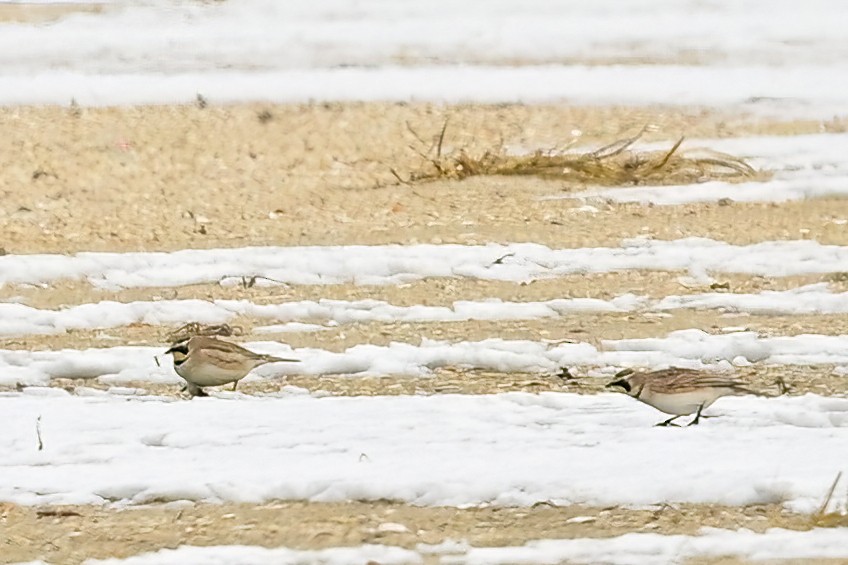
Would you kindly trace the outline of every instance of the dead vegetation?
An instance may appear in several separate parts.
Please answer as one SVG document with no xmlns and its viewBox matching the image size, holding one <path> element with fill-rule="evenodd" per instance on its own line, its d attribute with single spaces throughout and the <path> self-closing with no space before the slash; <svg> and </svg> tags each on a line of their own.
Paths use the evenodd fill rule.
<svg viewBox="0 0 848 565">
<path fill-rule="evenodd" d="M 443 150 L 448 123 L 446 119 L 440 132 L 429 144 L 408 125 L 409 130 L 426 150 L 409 147 L 420 155 L 423 164 L 405 178 L 393 168 L 391 172 L 398 181 L 404 184 L 415 184 L 441 180 L 459 180 L 476 175 L 533 176 L 584 185 L 614 186 L 691 184 L 713 180 L 736 182 L 751 180 L 766 180 L 771 175 L 753 168 L 742 158 L 704 148 L 680 149 L 684 141 L 683 136 L 666 151 L 637 151 L 632 146 L 653 128 L 645 125 L 636 135 L 619 140 L 592 151 L 581 152 L 569 150 L 577 143 L 578 137 L 574 137 L 564 146 L 545 151 L 539 150 L 529 154 L 510 154 L 502 146 L 475 156 L 463 148 L 444 154 Z"/>
<path fill-rule="evenodd" d="M 816 527 L 843 527 L 848 525 L 848 514 L 844 511 L 848 505 L 848 499 L 842 504 L 840 509 L 828 512 L 828 508 L 832 500 L 837 487 L 842 477 L 842 472 L 838 472 L 827 493 L 818 511 L 813 514 L 811 518 L 812 525 Z"/>
<path fill-rule="evenodd" d="M 192 322 L 183 325 L 166 335 L 166 339 L 168 343 L 174 344 L 196 336 L 221 336 L 225 337 L 240 336 L 244 334 L 244 329 L 239 326 L 231 326 L 228 324 L 201 324 L 196 322 Z"/>
</svg>

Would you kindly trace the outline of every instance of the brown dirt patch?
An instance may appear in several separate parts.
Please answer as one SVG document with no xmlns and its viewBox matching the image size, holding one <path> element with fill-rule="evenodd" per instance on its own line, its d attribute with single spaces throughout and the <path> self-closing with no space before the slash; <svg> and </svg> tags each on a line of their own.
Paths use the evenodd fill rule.
<svg viewBox="0 0 848 565">
<path fill-rule="evenodd" d="M 531 508 L 472 508 L 416 507 L 388 502 L 327 504 L 323 503 L 281 502 L 262 505 L 237 504 L 177 506 L 154 506 L 121 510 L 90 506 L 28 507 L 5 505 L 0 512 L 0 525 L 5 541 L 0 557 L 0 564 L 44 558 L 52 563 L 77 564 L 88 558 L 125 557 L 148 551 L 185 545 L 203 546 L 237 544 L 308 549 L 378 543 L 413 548 L 419 543 L 435 544 L 450 539 L 466 539 L 473 546 L 520 545 L 533 539 L 617 536 L 629 532 L 661 532 L 671 534 L 696 534 L 702 526 L 736 529 L 742 527 L 761 532 L 772 527 L 806 530 L 812 526 L 809 517 L 790 514 L 773 505 L 755 506 L 741 508 L 695 505 L 666 506 L 640 510 L 617 508 L 553 507 L 542 504 Z M 379 525 L 386 522 L 399 523 L 409 529 L 407 533 L 379 532 Z M 579 516 L 591 517 L 592 521 L 577 523 L 568 521 Z"/>
<path fill-rule="evenodd" d="M 16 4 L 1 3 L 0 8 L 0 23 L 18 22 L 25 23 L 42 23 L 54 21 L 72 14 L 90 14 L 103 12 L 105 6 L 98 4 L 69 3 L 31 4 L 24 3 Z"/>
<path fill-rule="evenodd" d="M 396 182 L 389 169 L 413 170 L 421 157 L 407 146 L 420 143 L 406 126 L 411 124 L 420 135 L 437 134 L 446 116 L 451 116 L 451 133 L 445 141 L 445 149 L 460 147 L 479 152 L 505 143 L 529 148 L 552 147 L 563 142 L 563 132 L 581 129 L 585 144 L 608 143 L 653 122 L 659 129 L 645 141 L 676 140 L 680 135 L 722 137 L 761 133 L 815 133 L 828 126 L 819 122 L 765 123 L 747 118 L 703 111 L 662 108 L 580 108 L 568 106 L 455 106 L 392 104 L 323 104 L 294 106 L 245 105 L 221 107 L 167 106 L 120 108 L 17 107 L 0 109 L 0 226 L 5 236 L 1 244 L 9 253 L 152 250 L 274 244 L 300 244 L 531 241 L 558 246 L 617 245 L 621 238 L 643 234 L 663 238 L 719 234 L 728 241 L 747 242 L 771 238 L 797 238 L 804 228 L 807 236 L 834 243 L 846 241 L 848 226 L 827 224 L 834 214 L 833 205 L 820 201 L 775 207 L 770 205 L 692 206 L 649 209 L 641 206 L 609 206 L 596 214 L 574 213 L 574 201 L 539 201 L 537 197 L 582 189 L 581 185 L 535 179 L 488 177 L 419 186 L 376 186 Z"/>
</svg>

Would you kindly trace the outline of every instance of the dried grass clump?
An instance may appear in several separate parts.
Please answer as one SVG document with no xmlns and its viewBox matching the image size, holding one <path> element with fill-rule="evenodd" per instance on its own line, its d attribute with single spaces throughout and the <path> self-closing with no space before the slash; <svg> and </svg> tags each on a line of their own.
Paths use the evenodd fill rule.
<svg viewBox="0 0 848 565">
<path fill-rule="evenodd" d="M 167 342 L 174 344 L 189 338 L 197 336 L 222 336 L 227 337 L 235 335 L 238 336 L 243 335 L 243 329 L 239 326 L 231 326 L 227 324 L 201 324 L 196 322 L 192 322 L 183 325 L 166 335 Z"/>
<path fill-rule="evenodd" d="M 712 180 L 736 182 L 750 180 L 765 180 L 770 175 L 754 169 L 740 157 L 706 149 L 679 150 L 684 141 L 682 137 L 667 151 L 636 151 L 631 148 L 649 129 L 648 125 L 634 136 L 620 140 L 590 152 L 565 152 L 577 141 L 573 139 L 563 150 L 541 151 L 526 155 L 508 155 L 502 147 L 494 151 L 488 150 L 479 156 L 470 155 L 464 148 L 447 155 L 441 154 L 447 125 L 446 121 L 437 139 L 426 152 L 419 152 L 423 160 L 422 166 L 409 174 L 409 178 L 404 179 L 392 168 L 391 173 L 402 183 L 411 184 L 446 179 L 458 180 L 477 175 L 519 175 L 561 180 L 574 183 L 608 186 L 690 184 Z"/>
</svg>

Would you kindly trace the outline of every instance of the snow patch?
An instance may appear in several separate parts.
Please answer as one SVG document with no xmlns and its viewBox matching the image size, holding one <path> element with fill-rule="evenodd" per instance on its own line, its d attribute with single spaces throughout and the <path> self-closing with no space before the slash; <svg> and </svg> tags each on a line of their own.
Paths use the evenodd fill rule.
<svg viewBox="0 0 848 565">
<path fill-rule="evenodd" d="M 761 337 L 755 331 L 711 334 L 695 329 L 674 331 L 664 338 L 601 340 L 601 350 L 588 343 L 554 343 L 493 338 L 475 342 L 448 342 L 425 339 L 418 345 L 395 342 L 385 346 L 358 344 L 339 353 L 309 348 L 294 349 L 279 342 L 252 342 L 244 345 L 257 352 L 298 359 L 300 363 L 274 363 L 257 368 L 247 379 L 272 378 L 284 375 L 427 376 L 435 369 L 449 367 L 490 370 L 502 373 L 556 373 L 563 367 L 651 367 L 676 366 L 697 369 L 732 369 L 733 365 L 747 366 L 752 363 L 787 365 L 848 365 L 848 337 L 809 334 L 787 337 Z M 173 372 L 171 357 L 164 355 L 165 347 L 122 346 L 113 348 L 47 351 L 0 350 L 0 384 L 13 385 L 18 384 L 43 385 L 56 378 L 97 379 L 104 383 L 118 384 L 130 382 L 179 383 L 183 381 Z"/>
<path fill-rule="evenodd" d="M 242 395 L 181 401 L 114 396 L 34 396 L 0 393 L 0 407 L 7 423 L 0 444 L 4 480 L 0 484 L 0 500 L 24 504 L 99 504 L 109 501 L 138 504 L 161 500 L 260 502 L 272 500 L 338 501 L 392 499 L 420 505 L 495 505 L 528 506 L 544 500 L 560 505 L 640 505 L 683 502 L 740 505 L 780 502 L 797 511 L 815 511 L 838 470 L 844 470 L 844 446 L 848 440 L 848 400 L 815 396 L 767 398 L 751 396 L 722 398 L 707 411 L 716 416 L 693 428 L 653 428 L 664 415 L 623 394 L 578 395 L 566 393 L 315 398 L 310 396 L 248 397 Z M 43 450 L 38 450 L 35 426 L 39 415 Z"/>
<path fill-rule="evenodd" d="M 728 313 L 743 313 L 763 315 L 834 314 L 848 313 L 848 292 L 833 293 L 826 282 L 783 291 L 765 291 L 755 294 L 721 292 L 668 296 L 660 300 L 626 293 L 611 300 L 583 298 L 566 298 L 535 302 L 513 302 L 490 299 L 479 301 L 457 301 L 448 306 L 398 306 L 379 300 L 342 301 L 336 300 L 302 301 L 260 305 L 246 300 L 166 300 L 123 303 L 106 301 L 63 308 L 58 310 L 39 309 L 16 303 L 0 303 L 0 335 L 27 335 L 63 333 L 73 330 L 107 329 L 135 324 L 168 325 L 192 322 L 215 324 L 228 322 L 239 316 L 272 320 L 283 323 L 252 328 L 254 333 L 301 332 L 324 331 L 341 324 L 360 323 L 408 323 L 523 320 L 554 318 L 578 313 L 635 312 L 657 315 L 678 309 L 719 310 Z M 745 329 L 723 328 L 725 332 Z"/>
<path fill-rule="evenodd" d="M 688 238 L 668 241 L 637 238 L 624 241 L 621 247 L 600 247 L 557 249 L 531 243 L 472 245 L 415 245 L 254 247 L 225 249 L 183 250 L 174 252 L 102 253 L 79 253 L 72 255 L 7 255 L 0 258 L 0 284 L 44 284 L 64 279 L 84 279 L 99 288 L 114 290 L 126 288 L 173 287 L 206 283 L 236 284 L 237 277 L 263 276 L 287 284 L 317 285 L 351 283 L 361 285 L 400 284 L 431 277 L 464 277 L 476 279 L 522 282 L 582 273 L 599 273 L 632 270 L 738 273 L 766 276 L 787 276 L 848 271 L 848 247 L 802 240 L 765 242 L 748 245 L 735 245 L 704 238 Z M 261 279 L 257 284 L 276 285 Z"/>
</svg>

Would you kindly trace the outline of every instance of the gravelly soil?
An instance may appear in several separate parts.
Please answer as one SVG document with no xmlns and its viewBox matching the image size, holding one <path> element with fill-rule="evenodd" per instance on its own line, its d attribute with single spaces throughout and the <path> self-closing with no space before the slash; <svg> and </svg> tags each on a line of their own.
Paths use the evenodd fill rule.
<svg viewBox="0 0 848 565">
<path fill-rule="evenodd" d="M 389 170 L 409 171 L 420 163 L 409 145 L 432 139 L 449 115 L 448 146 L 480 150 L 497 146 L 549 147 L 563 143 L 563 132 L 582 129 L 587 144 L 610 142 L 653 122 L 660 127 L 647 140 L 768 134 L 790 135 L 840 129 L 839 123 L 774 123 L 698 110 L 501 105 L 448 107 L 432 105 L 320 104 L 296 106 L 85 108 L 0 108 L 0 247 L 7 253 L 162 250 L 260 245 L 297 245 L 533 241 L 555 247 L 607 246 L 638 235 L 666 239 L 699 235 L 741 244 L 780 239 L 812 238 L 824 243 L 848 245 L 845 201 L 825 200 L 780 204 L 689 205 L 669 208 L 600 204 L 596 214 L 575 211 L 581 203 L 569 200 L 541 201 L 539 197 L 585 189 L 537 179 L 479 178 L 414 186 L 397 185 Z M 29 508 L 7 505 L 0 512 L 0 564 L 42 558 L 52 563 L 78 563 L 87 557 L 125 556 L 180 544 L 254 544 L 314 548 L 374 542 L 404 545 L 465 538 L 475 545 L 520 544 L 532 539 L 616 535 L 628 532 L 693 533 L 701 526 L 806 529 L 811 517 L 788 514 L 775 507 L 730 508 L 708 505 L 645 509 L 552 508 L 496 509 L 419 508 L 390 502 L 331 504 L 283 502 L 261 505 L 155 506 L 126 510 L 109 507 Z M 655 297 L 710 291 L 681 283 L 681 273 L 630 272 L 566 277 L 523 285 L 484 281 L 432 279 L 397 287 L 352 286 L 245 288 L 214 285 L 101 292 L 82 281 L 61 281 L 46 288 L 1 287 L 0 300 L 19 299 L 35 307 L 53 308 L 102 300 L 150 300 L 156 298 L 244 298 L 266 303 L 299 300 L 375 298 L 397 304 L 449 305 L 453 301 L 495 298 L 523 301 L 571 297 L 611 298 L 627 292 Z M 247 333 L 238 339 L 281 339 L 295 346 L 339 350 L 357 343 L 417 342 L 423 337 L 448 340 L 488 338 L 598 340 L 660 335 L 691 326 L 715 333 L 728 326 L 744 326 L 767 335 L 848 334 L 844 316 L 737 316 L 732 313 L 679 311 L 668 317 L 633 314 L 581 314 L 543 321 L 361 324 L 313 333 L 250 335 L 251 328 L 271 321 L 237 318 Z M 596 393 L 604 381 L 583 377 L 567 382 L 553 375 L 508 374 L 444 369 L 427 378 L 288 377 L 279 381 L 244 382 L 239 389 L 249 394 L 273 393 L 286 384 L 339 395 L 488 393 L 512 390 Z M 50 349 L 162 343 L 168 327 L 136 326 L 44 336 L 11 336 L 0 339 L 0 348 Z M 794 387 L 791 393 L 846 394 L 848 381 L 827 367 L 756 367 L 739 370 L 741 375 L 767 390 L 779 376 Z M 846 291 L 846 283 L 818 276 L 782 278 L 718 275 L 735 293 L 785 289 L 816 282 L 831 282 L 834 290 Z M 73 391 L 78 387 L 108 388 L 95 380 L 64 380 L 52 384 Z M 404 523 L 411 533 L 381 535 L 375 528 L 385 521 Z M 127 383 L 154 394 L 176 395 L 176 386 Z M 596 518 L 584 524 L 566 522 L 579 514 Z M 0 20 L 16 17 L 7 7 Z M 696 563 L 739 563 L 720 559 Z M 264 110 L 272 119 L 258 120 Z"/>
<path fill-rule="evenodd" d="M 390 170 L 409 171 L 421 165 L 416 135 L 430 141 L 448 116 L 451 122 L 444 146 L 480 151 L 503 144 L 532 148 L 560 146 L 578 128 L 587 144 L 606 142 L 629 135 L 649 122 L 659 126 L 646 140 L 673 140 L 681 135 L 721 137 L 755 133 L 798 133 L 828 130 L 828 124 L 805 122 L 776 124 L 696 110 L 503 105 L 446 107 L 432 105 L 322 104 L 301 106 L 157 107 L 87 109 L 14 107 L 0 109 L 0 228 L 4 234 L 2 245 L 10 253 L 93 250 L 124 251 L 272 244 L 300 244 L 527 241 L 563 246 L 617 244 L 621 238 L 642 234 L 668 239 L 687 235 L 710 235 L 737 242 L 793 238 L 803 235 L 823 241 L 845 241 L 847 226 L 831 223 L 838 210 L 824 201 L 781 205 L 742 204 L 647 208 L 632 205 L 603 207 L 598 214 L 574 213 L 574 200 L 539 201 L 537 197 L 583 189 L 558 182 L 510 178 L 472 178 L 462 182 L 440 182 L 417 186 L 374 186 L 397 183 Z M 257 116 L 264 110 L 273 117 L 263 122 Z"/>
<path fill-rule="evenodd" d="M 0 564 L 41 558 L 53 563 L 76 564 L 88 557 L 123 556 L 186 544 L 203 546 L 237 544 L 257 545 L 269 547 L 284 546 L 303 549 L 374 543 L 397 545 L 413 549 L 417 543 L 436 544 L 446 540 L 463 538 L 475 546 L 521 545 L 529 538 L 609 537 L 630 532 L 660 532 L 672 534 L 695 534 L 703 526 L 737 529 L 742 527 L 761 532 L 770 527 L 804 530 L 814 527 L 810 517 L 787 513 L 775 505 L 736 507 L 696 505 L 665 506 L 640 509 L 535 506 L 531 508 L 475 508 L 469 509 L 417 507 L 380 501 L 331 504 L 288 502 L 260 505 L 233 504 L 213 505 L 159 505 L 123 510 L 82 506 L 38 508 L 7 505 L 0 510 L 0 524 L 5 540 L 0 552 Z M 410 531 L 404 533 L 379 531 L 382 523 L 401 524 Z M 40 536 L 34 541 L 31 533 L 38 531 Z M 588 517 L 582 523 L 574 517 Z"/>
</svg>

